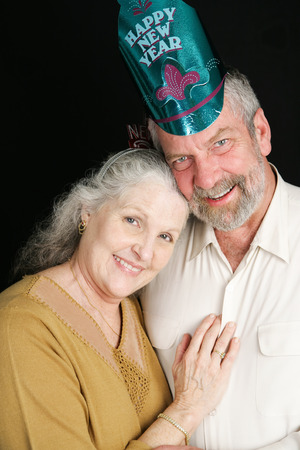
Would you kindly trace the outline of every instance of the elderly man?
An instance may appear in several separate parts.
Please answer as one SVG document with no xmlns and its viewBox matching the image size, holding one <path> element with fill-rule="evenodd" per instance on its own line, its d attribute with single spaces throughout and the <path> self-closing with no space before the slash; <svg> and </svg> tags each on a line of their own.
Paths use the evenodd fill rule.
<svg viewBox="0 0 300 450">
<path fill-rule="evenodd" d="M 275 168 L 269 164 L 266 157 L 271 150 L 269 125 L 248 83 L 238 72 L 232 72 L 225 81 L 225 103 L 219 118 L 206 130 L 190 136 L 177 136 L 168 134 L 152 123 L 151 128 L 155 138 L 159 140 L 181 190 L 189 201 L 193 215 L 169 265 L 148 287 L 143 297 L 143 305 L 147 329 L 170 383 L 172 358 L 177 344 L 185 331 L 192 333 L 199 322 L 209 312 L 221 313 L 225 324 L 229 319 L 238 322 L 237 334 L 241 337 L 241 349 L 227 393 L 221 404 L 195 433 L 193 442 L 205 449 L 233 450 L 266 448 L 275 449 L 300 449 L 300 293 L 299 272 L 300 250 L 300 189 L 284 182 Z"/>
<path fill-rule="evenodd" d="M 287 184 L 267 159 L 271 149 L 271 131 L 263 111 L 247 79 L 236 70 L 229 69 L 224 79 L 222 69 L 214 79 L 216 68 L 207 52 L 207 43 L 202 36 L 199 43 L 200 25 L 192 21 L 190 8 L 183 12 L 180 0 L 153 1 L 153 10 L 149 7 L 145 18 L 138 16 L 139 23 L 132 29 L 144 39 L 143 28 L 153 23 L 151 16 L 164 20 L 163 12 L 155 15 L 159 3 L 161 12 L 172 2 L 172 20 L 169 24 L 170 35 L 179 36 L 181 48 L 167 55 L 165 61 L 161 55 L 149 68 L 140 70 L 131 67 L 131 60 L 127 59 L 145 99 L 152 98 L 147 104 L 153 118 L 149 124 L 155 145 L 162 149 L 181 190 L 190 203 L 192 215 L 168 265 L 143 293 L 142 302 L 146 327 L 172 388 L 171 367 L 177 345 L 185 332 L 192 333 L 204 316 L 212 312 L 222 315 L 222 322 L 234 321 L 238 324 L 236 334 L 241 338 L 241 349 L 235 365 L 227 392 L 219 405 L 195 432 L 191 442 L 201 448 L 209 450 L 252 450 L 256 449 L 289 450 L 300 449 L 300 269 L 300 188 Z M 126 59 L 127 48 L 120 33 L 121 50 Z M 198 59 L 194 54 L 196 48 L 201 54 Z M 181 20 L 175 22 L 179 10 Z M 157 35 L 149 31 L 149 38 Z M 208 77 L 203 67 L 208 68 Z M 148 87 L 148 96 L 144 91 Z"/>
</svg>

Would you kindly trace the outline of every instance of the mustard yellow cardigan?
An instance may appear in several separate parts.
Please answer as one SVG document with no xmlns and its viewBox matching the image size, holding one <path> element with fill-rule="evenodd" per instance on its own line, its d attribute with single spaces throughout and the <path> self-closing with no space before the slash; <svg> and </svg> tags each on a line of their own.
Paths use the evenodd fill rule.
<svg viewBox="0 0 300 450">
<path fill-rule="evenodd" d="M 0 450 L 87 450 L 91 449 L 116 450 L 127 449 L 148 450 L 150 447 L 136 440 L 170 402 L 171 398 L 168 386 L 155 354 L 145 334 L 138 302 L 134 299 L 126 299 L 121 302 L 123 324 L 120 344 L 117 349 L 110 346 L 100 328 L 88 313 L 83 309 L 55 282 L 43 276 L 29 276 L 0 294 Z"/>
</svg>

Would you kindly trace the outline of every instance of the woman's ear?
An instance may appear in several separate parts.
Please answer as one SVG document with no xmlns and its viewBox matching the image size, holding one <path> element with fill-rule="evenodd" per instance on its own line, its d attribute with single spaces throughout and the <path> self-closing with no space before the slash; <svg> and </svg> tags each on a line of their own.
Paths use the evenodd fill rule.
<svg viewBox="0 0 300 450">
<path fill-rule="evenodd" d="M 86 224 L 87 225 L 89 221 L 91 216 L 90 213 L 88 213 L 86 209 L 82 209 L 81 214 L 81 220 L 85 222 Z"/>
<path fill-rule="evenodd" d="M 261 153 L 263 156 L 267 156 L 270 154 L 271 150 L 271 130 L 268 121 L 265 116 L 262 108 L 259 108 L 256 112 L 254 116 L 253 122 L 254 122 L 256 138 L 260 148 Z"/>
</svg>

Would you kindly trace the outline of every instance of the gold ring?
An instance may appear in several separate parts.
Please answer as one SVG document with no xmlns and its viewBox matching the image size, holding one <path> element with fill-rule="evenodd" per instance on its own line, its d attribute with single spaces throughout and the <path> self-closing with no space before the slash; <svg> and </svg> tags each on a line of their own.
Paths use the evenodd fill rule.
<svg viewBox="0 0 300 450">
<path fill-rule="evenodd" d="M 227 353 L 223 352 L 222 353 L 217 350 L 214 350 L 214 352 L 215 352 L 220 356 L 221 360 L 225 358 L 226 354 Z"/>
</svg>

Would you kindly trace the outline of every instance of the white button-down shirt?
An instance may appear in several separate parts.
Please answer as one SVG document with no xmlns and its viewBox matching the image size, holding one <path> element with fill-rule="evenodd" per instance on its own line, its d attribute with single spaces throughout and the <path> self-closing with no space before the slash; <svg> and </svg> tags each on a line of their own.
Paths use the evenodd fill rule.
<svg viewBox="0 0 300 450">
<path fill-rule="evenodd" d="M 142 297 L 145 321 L 149 336 L 156 349 L 172 390 L 173 384 L 171 369 L 176 348 L 184 333 L 193 333 L 203 318 L 210 313 L 222 314 L 222 322 L 234 321 L 238 324 L 236 334 L 241 340 L 241 348 L 232 373 L 229 387 L 223 399 L 216 409 L 203 421 L 194 434 L 190 444 L 209 450 L 251 450 L 263 448 L 292 450 L 300 449 L 300 211 L 300 188 L 285 183 L 277 172 L 277 186 L 270 206 L 249 250 L 234 273 L 219 246 L 212 228 L 194 219 L 190 220 L 187 227 L 176 246 L 171 260 L 166 267 L 147 288 Z"/>
</svg>

